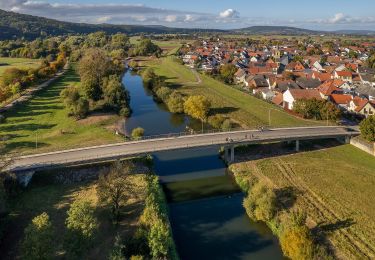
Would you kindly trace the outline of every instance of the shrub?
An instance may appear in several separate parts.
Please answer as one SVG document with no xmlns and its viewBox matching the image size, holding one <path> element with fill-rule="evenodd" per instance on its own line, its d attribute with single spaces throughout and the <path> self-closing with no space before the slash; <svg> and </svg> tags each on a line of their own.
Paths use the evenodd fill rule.
<svg viewBox="0 0 375 260">
<path fill-rule="evenodd" d="M 139 140 L 140 138 L 144 136 L 144 129 L 140 127 L 136 127 L 138 128 L 133 129 L 131 135 L 134 140 Z"/>
<path fill-rule="evenodd" d="M 183 113 L 184 111 L 184 100 L 183 96 L 179 93 L 175 91 L 169 96 L 167 103 L 169 110 L 173 113 Z"/>
<path fill-rule="evenodd" d="M 208 118 L 208 123 L 212 126 L 217 129 L 221 129 L 222 127 L 222 125 L 225 120 L 226 119 L 222 116 L 220 115 L 215 115 Z"/>
<path fill-rule="evenodd" d="M 165 87 L 161 86 L 163 87 L 158 88 L 155 93 L 159 99 L 166 103 L 168 100 L 173 91 L 170 88 L 166 87 Z"/>
<path fill-rule="evenodd" d="M 280 244 L 284 255 L 292 259 L 313 259 L 313 241 L 309 229 L 305 226 L 296 227 L 288 228 L 281 234 L 280 239 Z"/>
<path fill-rule="evenodd" d="M 49 218 L 48 214 L 44 212 L 40 215 L 34 218 L 30 224 L 26 227 L 25 232 L 25 236 L 21 246 L 22 252 L 22 258 L 25 259 L 35 260 L 40 259 L 53 259 L 54 248 L 53 245 L 53 240 L 54 238 L 52 225 Z"/>
<path fill-rule="evenodd" d="M 126 117 L 130 117 L 131 113 L 131 109 L 127 107 L 124 107 L 120 109 L 119 114 L 121 116 Z"/>
<path fill-rule="evenodd" d="M 223 129 L 221 130 L 227 131 L 232 129 L 233 125 L 230 119 L 226 119 L 222 124 L 221 128 Z"/>
</svg>

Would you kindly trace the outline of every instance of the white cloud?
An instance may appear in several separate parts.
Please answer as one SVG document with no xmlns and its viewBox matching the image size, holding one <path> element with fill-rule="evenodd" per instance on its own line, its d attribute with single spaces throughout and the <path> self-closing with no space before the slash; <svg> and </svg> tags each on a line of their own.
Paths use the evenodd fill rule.
<svg viewBox="0 0 375 260">
<path fill-rule="evenodd" d="M 168 15 L 165 17 L 165 21 L 170 23 L 175 22 L 176 22 L 178 17 L 176 16 L 178 15 Z"/>
<path fill-rule="evenodd" d="M 111 20 L 111 16 L 104 16 L 97 18 L 97 22 L 100 23 L 105 23 L 110 21 Z"/>
<path fill-rule="evenodd" d="M 228 9 L 226 10 L 225 10 L 219 14 L 221 18 L 239 18 L 239 12 L 233 9 Z"/>
</svg>

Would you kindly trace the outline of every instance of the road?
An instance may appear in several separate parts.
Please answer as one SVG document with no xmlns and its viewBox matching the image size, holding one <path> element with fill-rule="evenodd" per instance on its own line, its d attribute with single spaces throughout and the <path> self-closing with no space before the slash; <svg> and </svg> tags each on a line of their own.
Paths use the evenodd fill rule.
<svg viewBox="0 0 375 260">
<path fill-rule="evenodd" d="M 79 162 L 86 162 L 111 158 L 132 156 L 150 153 L 160 151 L 184 149 L 191 148 L 217 146 L 226 146 L 256 143 L 268 141 L 278 141 L 299 140 L 323 138 L 335 138 L 360 134 L 356 131 L 350 131 L 344 127 L 299 127 L 297 128 L 287 128 L 273 129 L 261 131 L 257 130 L 246 130 L 205 134 L 179 136 L 175 136 L 141 140 L 108 145 L 99 146 L 68 150 L 20 157 L 14 159 L 13 163 L 9 168 L 13 170 L 29 170 L 51 166 L 61 165 Z"/>
</svg>

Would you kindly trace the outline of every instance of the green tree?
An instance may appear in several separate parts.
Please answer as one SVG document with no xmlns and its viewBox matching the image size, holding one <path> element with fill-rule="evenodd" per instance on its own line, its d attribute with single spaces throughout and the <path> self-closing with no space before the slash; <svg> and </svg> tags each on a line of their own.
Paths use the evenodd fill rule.
<svg viewBox="0 0 375 260">
<path fill-rule="evenodd" d="M 150 230 L 148 237 L 149 246 L 151 251 L 151 255 L 152 255 L 154 259 L 166 259 L 170 247 L 172 243 L 171 238 L 170 230 L 167 224 L 165 223 L 160 219 L 156 219 L 154 223 L 151 225 Z"/>
<path fill-rule="evenodd" d="M 53 259 L 54 249 L 53 240 L 54 242 L 54 233 L 52 225 L 49 218 L 48 214 L 44 212 L 40 215 L 34 218 L 30 224 L 26 228 L 24 237 L 21 248 L 22 250 L 22 259 L 32 260 Z"/>
<path fill-rule="evenodd" d="M 121 82 L 121 80 L 119 76 L 115 75 L 110 75 L 110 76 L 103 79 L 103 96 L 105 104 L 110 108 L 114 109 L 117 113 L 118 112 L 123 108 L 129 107 L 128 106 L 128 104 L 130 99 L 128 91 L 125 90 L 125 88 Z"/>
<path fill-rule="evenodd" d="M 234 76 L 237 70 L 236 66 L 230 63 L 228 64 L 226 64 L 220 67 L 220 70 L 219 70 L 221 78 L 227 83 L 233 83 L 234 79 Z"/>
<path fill-rule="evenodd" d="M 170 88 L 162 86 L 157 89 L 155 93 L 159 99 L 166 103 L 167 103 L 167 102 L 173 91 Z"/>
<path fill-rule="evenodd" d="M 200 119 L 202 122 L 202 131 L 203 129 L 203 123 L 207 118 L 210 110 L 211 104 L 209 100 L 206 97 L 202 96 L 191 96 L 185 101 L 184 105 L 184 109 L 185 113 L 193 117 L 193 118 Z"/>
<path fill-rule="evenodd" d="M 144 129 L 140 127 L 136 127 L 138 128 L 133 129 L 131 135 L 134 140 L 138 140 L 141 139 L 142 136 L 143 138 L 144 134 Z"/>
<path fill-rule="evenodd" d="M 104 51 L 96 48 L 85 50 L 83 57 L 79 60 L 78 70 L 82 83 L 82 87 L 87 98 L 94 100 L 100 100 L 102 93 L 101 84 L 103 78 L 111 74 L 113 70 L 113 66 L 110 60 Z"/>
<path fill-rule="evenodd" d="M 182 95 L 179 92 L 175 91 L 169 96 L 167 103 L 167 105 L 169 109 L 172 113 L 183 113 L 184 111 L 184 99 Z"/>
<path fill-rule="evenodd" d="M 76 87 L 72 86 L 69 87 L 64 89 L 60 94 L 60 95 L 69 111 L 69 115 L 71 115 L 78 119 L 85 118 L 89 110 L 89 104 L 88 100 L 80 95 L 79 91 Z"/>
<path fill-rule="evenodd" d="M 367 62 L 367 66 L 370 68 L 375 68 L 375 53 L 374 53 L 368 58 Z"/>
<path fill-rule="evenodd" d="M 112 209 L 112 216 L 116 223 L 119 221 L 120 215 L 120 210 L 121 206 L 125 204 L 129 198 L 133 197 L 134 185 L 129 181 L 130 175 L 134 173 L 135 166 L 129 162 L 124 163 L 117 161 L 113 163 L 108 172 L 104 172 L 100 174 L 97 189 L 99 199 L 101 203 L 110 205 Z"/>
<path fill-rule="evenodd" d="M 65 222 L 67 229 L 65 244 L 65 248 L 67 252 L 68 258 L 79 258 L 85 250 L 90 247 L 97 229 L 98 225 L 97 219 L 94 215 L 94 210 L 91 205 L 90 202 L 86 201 L 77 200 L 72 203 L 70 208 L 67 212 L 67 218 Z"/>
<path fill-rule="evenodd" d="M 370 116 L 362 121 L 360 124 L 360 128 L 361 134 L 366 140 L 371 142 L 375 142 L 375 115 L 371 116 Z"/>
<path fill-rule="evenodd" d="M 160 47 L 155 44 L 149 39 L 145 38 L 146 39 L 142 39 L 135 48 L 134 50 L 134 54 L 136 55 L 143 56 L 150 55 L 154 55 L 158 57 L 161 55 L 162 51 Z"/>
</svg>

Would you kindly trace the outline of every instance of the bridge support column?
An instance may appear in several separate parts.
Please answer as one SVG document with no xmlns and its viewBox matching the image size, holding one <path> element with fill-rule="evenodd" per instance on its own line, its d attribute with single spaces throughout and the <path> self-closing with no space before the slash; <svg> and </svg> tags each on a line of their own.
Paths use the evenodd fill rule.
<svg viewBox="0 0 375 260">
<path fill-rule="evenodd" d="M 231 146 L 231 156 L 230 161 L 231 163 L 234 162 L 234 155 L 235 157 L 234 150 L 234 146 Z"/>
<path fill-rule="evenodd" d="M 228 164 L 229 160 L 229 151 L 228 147 L 224 147 L 224 158 L 225 162 L 227 162 Z"/>
<path fill-rule="evenodd" d="M 345 142 L 346 144 L 350 144 L 350 142 L 351 136 L 345 136 Z"/>
<path fill-rule="evenodd" d="M 300 148 L 300 144 L 299 140 L 296 140 L 296 148 L 295 146 L 296 152 L 299 152 Z"/>
</svg>

